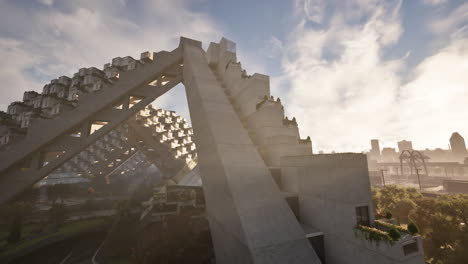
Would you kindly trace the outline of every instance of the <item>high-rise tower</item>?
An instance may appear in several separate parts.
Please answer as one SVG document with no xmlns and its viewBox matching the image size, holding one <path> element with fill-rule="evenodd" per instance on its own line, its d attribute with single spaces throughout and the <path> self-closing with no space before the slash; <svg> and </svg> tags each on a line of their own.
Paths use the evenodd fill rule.
<svg viewBox="0 0 468 264">
<path fill-rule="evenodd" d="M 463 137 L 457 132 L 455 132 L 451 135 L 450 140 L 450 144 L 452 151 L 453 154 L 459 157 L 463 157 L 467 156 L 467 151 L 465 141 Z"/>
<path fill-rule="evenodd" d="M 398 141 L 397 143 L 399 152 L 401 153 L 402 152 L 405 150 L 411 150 L 409 151 L 413 150 L 412 142 L 411 141 L 403 140 L 402 141 Z"/>
<path fill-rule="evenodd" d="M 379 159 L 381 154 L 380 150 L 379 141 L 378 139 L 372 139 L 371 142 L 371 147 L 370 154 L 373 159 Z"/>
</svg>

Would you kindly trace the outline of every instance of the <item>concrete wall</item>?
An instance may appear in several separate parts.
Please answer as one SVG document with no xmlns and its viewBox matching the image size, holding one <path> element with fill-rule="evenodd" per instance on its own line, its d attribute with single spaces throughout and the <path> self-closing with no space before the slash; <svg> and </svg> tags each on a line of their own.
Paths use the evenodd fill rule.
<svg viewBox="0 0 468 264">
<path fill-rule="evenodd" d="M 198 158 L 206 202 L 207 212 L 215 248 L 217 263 L 321 263 L 307 240 L 303 231 L 272 178 L 270 173 L 225 93 L 217 77 L 219 73 L 209 68 L 208 61 L 213 60 L 224 64 L 213 68 L 224 71 L 224 65 L 230 59 L 235 58 L 235 54 L 226 50 L 226 44 L 220 43 L 218 51 L 223 51 L 218 58 L 214 60 L 215 54 L 208 55 L 208 60 L 199 42 L 184 45 L 184 81 L 194 133 L 194 139 L 197 146 Z"/>
<path fill-rule="evenodd" d="M 341 154 L 309 155 L 292 157 L 283 157 L 281 161 L 283 190 L 297 193 L 299 197 L 301 222 L 320 230 L 325 233 L 325 248 L 327 263 L 332 264 L 379 263 L 424 263 L 420 238 L 406 237 L 392 247 L 382 243 L 378 246 L 354 235 L 357 222 L 355 208 L 359 206 L 369 206 L 370 221 L 374 220 L 372 199 L 365 154 Z M 421 251 L 412 255 L 404 256 L 402 246 L 403 241 L 418 241 Z"/>
</svg>

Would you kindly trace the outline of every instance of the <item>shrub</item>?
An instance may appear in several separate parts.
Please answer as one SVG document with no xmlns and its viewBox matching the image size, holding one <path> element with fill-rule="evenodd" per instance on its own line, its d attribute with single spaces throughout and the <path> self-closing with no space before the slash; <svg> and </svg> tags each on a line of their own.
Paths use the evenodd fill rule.
<svg viewBox="0 0 468 264">
<path fill-rule="evenodd" d="M 407 227 L 408 232 L 413 235 L 419 233 L 419 230 L 416 224 L 412 222 L 410 222 Z"/>
<path fill-rule="evenodd" d="M 388 231 L 388 234 L 393 241 L 398 241 L 401 237 L 401 236 L 400 232 L 393 228 Z"/>
<path fill-rule="evenodd" d="M 409 233 L 409 231 L 405 228 L 399 225 L 396 225 L 379 220 L 375 220 L 374 223 L 377 228 L 385 229 L 386 230 L 395 229 L 400 232 Z"/>
<path fill-rule="evenodd" d="M 362 236 L 367 240 L 376 242 L 378 246 L 380 241 L 389 242 L 387 243 L 392 243 L 392 239 L 387 232 L 371 227 L 359 225 L 355 229 L 362 231 Z M 359 233 L 355 233 L 356 236 Z"/>
<path fill-rule="evenodd" d="M 387 211 L 385 215 L 385 218 L 390 220 L 390 218 L 391 220 L 393 216 L 391 212 L 389 211 Z"/>
</svg>

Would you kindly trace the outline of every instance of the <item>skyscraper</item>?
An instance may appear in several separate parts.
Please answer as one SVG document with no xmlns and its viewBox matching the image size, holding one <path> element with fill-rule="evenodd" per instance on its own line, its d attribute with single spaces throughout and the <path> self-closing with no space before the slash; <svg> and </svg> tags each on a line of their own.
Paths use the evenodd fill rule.
<svg viewBox="0 0 468 264">
<path fill-rule="evenodd" d="M 380 155 L 381 155 L 380 151 L 379 140 L 377 139 L 372 139 L 371 142 L 371 150 L 369 154 L 370 154 L 372 158 L 376 159 L 380 159 Z"/>
<path fill-rule="evenodd" d="M 403 140 L 398 142 L 397 141 L 398 148 L 400 153 L 405 150 L 411 150 L 409 151 L 413 150 L 412 143 L 411 141 Z"/>
<path fill-rule="evenodd" d="M 454 154 L 459 157 L 463 157 L 467 156 L 467 151 L 465 141 L 463 137 L 457 132 L 454 132 L 450 138 L 450 144 L 453 155 Z"/>
</svg>

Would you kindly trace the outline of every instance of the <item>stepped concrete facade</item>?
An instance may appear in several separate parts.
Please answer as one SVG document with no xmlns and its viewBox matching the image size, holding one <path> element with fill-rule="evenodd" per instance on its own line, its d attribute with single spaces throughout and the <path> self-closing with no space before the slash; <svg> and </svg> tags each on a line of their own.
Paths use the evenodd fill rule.
<svg viewBox="0 0 468 264">
<path fill-rule="evenodd" d="M 7 112 L 0 115 L 0 135 L 2 146 L 0 150 L 0 203 L 8 200 L 54 171 L 74 171 L 98 177 L 108 175 L 118 168 L 124 168 L 125 161 L 134 155 L 141 155 L 129 167 L 154 164 L 169 178 L 166 183 L 200 182 L 193 178 L 200 176 L 206 202 L 206 212 L 213 240 L 217 263 L 424 263 L 420 236 L 407 235 L 390 245 L 376 245 L 355 235 L 357 225 L 373 225 L 374 218 L 366 158 L 359 154 L 313 155 L 311 137 L 300 138 L 297 119 L 285 116 L 281 99 L 271 96 L 268 76 L 260 74 L 248 75 L 237 60 L 234 43 L 223 38 L 219 43 L 211 43 L 207 51 L 203 50 L 200 42 L 182 37 L 179 46 L 171 52 L 143 52 L 139 61 L 129 57 L 115 58 L 101 70 L 95 68 L 81 69 L 71 78 L 63 76 L 46 85 L 42 93 L 26 92 L 22 102 L 11 103 Z M 185 87 L 193 129 L 188 126 L 186 121 L 171 112 L 150 107 L 150 103 L 182 81 Z"/>
<path fill-rule="evenodd" d="M 320 263 L 316 254 L 306 239 L 304 232 L 283 198 L 256 146 L 253 142 L 223 87 L 221 78 L 232 62 L 236 62 L 235 54 L 227 50 L 228 42 L 224 40 L 219 44 L 210 44 L 211 57 L 207 58 L 200 44 L 184 47 L 184 81 L 193 126 L 206 202 L 206 207 L 217 258 L 220 263 Z M 249 89 L 248 85 L 244 85 L 243 89 Z M 255 100 L 250 103 L 256 104 Z"/>
</svg>

